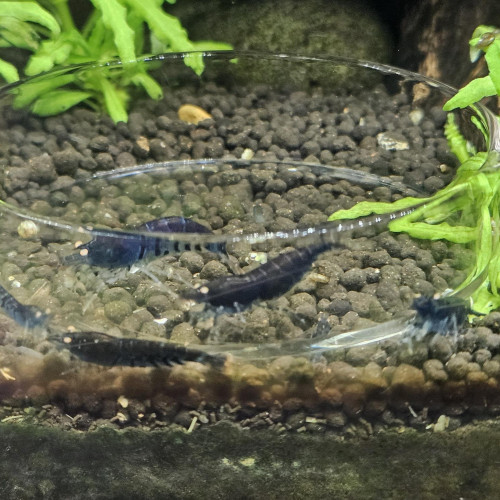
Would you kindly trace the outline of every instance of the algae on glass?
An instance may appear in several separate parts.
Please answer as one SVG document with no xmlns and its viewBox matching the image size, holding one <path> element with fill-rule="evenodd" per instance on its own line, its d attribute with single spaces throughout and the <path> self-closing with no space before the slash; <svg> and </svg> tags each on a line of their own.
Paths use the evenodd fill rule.
<svg viewBox="0 0 500 500">
<path fill-rule="evenodd" d="M 215 42 L 192 42 L 177 18 L 167 13 L 163 8 L 165 0 L 90 0 L 90 12 L 82 27 L 78 28 L 68 5 L 68 0 L 46 0 L 41 2 L 29 1 L 0 1 L 0 47 L 16 47 L 32 53 L 24 68 L 24 76 L 33 76 L 61 67 L 95 62 L 95 69 L 79 73 L 67 71 L 21 86 L 13 103 L 16 108 L 28 107 L 36 114 L 43 116 L 58 114 L 83 101 L 95 109 L 104 108 L 115 122 L 128 120 L 127 107 L 130 97 L 131 87 L 140 87 L 153 99 L 159 99 L 163 96 L 161 87 L 137 58 L 164 52 L 231 48 L 228 44 Z M 20 79 L 17 68 L 10 62 L 0 59 L 0 77 L 10 84 Z M 203 63 L 201 55 L 185 56 L 185 62 L 199 75 L 203 70 Z M 108 67 L 105 63 L 117 58 L 122 62 Z M 166 0 L 172 5 L 176 0 Z"/>
</svg>

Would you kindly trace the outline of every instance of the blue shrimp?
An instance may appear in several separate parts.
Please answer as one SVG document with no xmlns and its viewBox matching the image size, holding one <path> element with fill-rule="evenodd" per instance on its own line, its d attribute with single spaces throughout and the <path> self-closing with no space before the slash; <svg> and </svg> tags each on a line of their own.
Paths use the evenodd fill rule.
<svg viewBox="0 0 500 500">
<path fill-rule="evenodd" d="M 460 330 L 466 321 L 469 314 L 479 314 L 472 310 L 464 299 L 456 296 L 447 296 L 436 298 L 422 296 L 414 299 L 412 306 L 414 312 L 407 316 L 386 322 L 375 326 L 352 332 L 345 333 L 328 338 L 312 345 L 311 349 L 326 350 L 358 347 L 397 338 L 401 338 L 403 342 L 421 341 L 431 333 L 438 335 L 452 335 L 456 339 Z"/>
<path fill-rule="evenodd" d="M 197 289 L 187 291 L 183 294 L 184 298 L 196 301 L 209 303 L 214 306 L 222 306 L 238 310 L 249 306 L 254 300 L 261 299 L 265 300 L 274 298 L 286 292 L 301 279 L 318 255 L 340 244 L 325 240 L 325 235 L 321 231 L 325 230 L 326 234 L 347 232 L 366 227 L 384 224 L 407 215 L 416 209 L 419 205 L 386 214 L 363 217 L 350 221 L 329 222 L 317 228 L 322 236 L 322 242 L 310 246 L 301 248 L 282 254 L 253 270 L 241 275 L 231 276 L 226 276 L 213 280 Z"/>
<path fill-rule="evenodd" d="M 164 256 L 168 254 L 179 253 L 190 250 L 206 250 L 219 253 L 225 253 L 225 243 L 194 243 L 164 239 L 156 237 L 117 231 L 110 231 L 105 235 L 98 235 L 89 242 L 78 247 L 78 253 L 65 257 L 62 261 L 67 264 L 87 263 L 94 266 L 113 268 L 129 266 L 140 260 L 147 258 Z M 211 230 L 204 226 L 188 218 L 177 216 L 171 216 L 150 221 L 138 226 L 135 230 L 139 231 L 161 233 L 185 233 L 212 234 Z"/>
<path fill-rule="evenodd" d="M 39 326 L 43 326 L 49 318 L 49 315 L 43 312 L 42 310 L 35 306 L 27 305 L 22 304 L 16 299 L 4 288 L 0 285 L 0 306 L 6 314 L 23 327 L 32 328 Z"/>
<path fill-rule="evenodd" d="M 216 368 L 222 368 L 226 360 L 226 356 L 221 354 L 213 355 L 197 349 L 192 349 L 178 344 L 158 341 L 129 338 L 120 338 L 97 332 L 91 331 L 87 332 L 70 332 L 51 336 L 50 339 L 69 349 L 72 354 L 84 361 L 106 366 L 155 367 L 178 365 L 189 361 L 208 364 Z"/>
<path fill-rule="evenodd" d="M 266 300 L 274 298 L 286 292 L 301 279 L 318 255 L 331 248 L 334 244 L 330 242 L 323 242 L 318 244 L 301 248 L 282 254 L 253 270 L 241 275 L 224 276 L 211 281 L 197 289 L 186 292 L 184 298 L 194 300 L 198 302 L 207 302 L 214 306 L 222 306 L 236 309 L 246 307 L 257 298 Z"/>
<path fill-rule="evenodd" d="M 413 300 L 412 308 L 417 312 L 410 333 L 411 337 L 420 340 L 431 332 L 442 335 L 447 335 L 452 334 L 456 338 L 459 332 L 460 327 L 465 323 L 469 314 L 479 314 L 472 310 L 465 300 L 456 296 L 451 295 L 442 297 L 435 299 L 430 297 L 422 296 Z"/>
</svg>

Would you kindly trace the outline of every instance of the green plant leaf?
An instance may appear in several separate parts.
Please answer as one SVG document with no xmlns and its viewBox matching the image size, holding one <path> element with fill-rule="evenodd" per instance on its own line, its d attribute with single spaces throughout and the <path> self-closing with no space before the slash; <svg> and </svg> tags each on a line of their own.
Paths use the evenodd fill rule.
<svg viewBox="0 0 500 500">
<path fill-rule="evenodd" d="M 13 46 L 25 48 L 34 52 L 24 69 L 25 74 L 32 76 L 48 71 L 59 65 L 69 65 L 92 61 L 105 62 L 119 56 L 124 65 L 97 71 L 88 70 L 76 76 L 53 76 L 50 81 L 35 80 L 15 91 L 14 106 L 18 108 L 31 105 L 33 111 L 51 115 L 55 109 L 63 110 L 89 95 L 95 99 L 88 104 L 92 106 L 103 105 L 115 121 L 127 121 L 126 105 L 129 98 L 125 86 L 132 84 L 142 87 L 150 97 L 157 99 L 162 96 L 162 88 L 147 72 L 152 66 L 137 69 L 136 53 L 143 52 L 145 28 L 149 28 L 152 40 L 158 40 L 158 47 L 165 50 L 190 51 L 194 48 L 179 20 L 163 11 L 164 0 L 90 0 L 94 7 L 80 32 L 76 29 L 67 0 L 13 1 L 0 1 L 0 46 Z M 184 62 L 198 74 L 204 70 L 203 57 L 199 54 L 185 55 Z M 0 76 L 14 82 L 18 77 L 15 67 L 4 61 L 0 61 Z M 205 49 L 229 49 L 229 45 L 220 43 L 200 42 L 197 47 Z M 44 96 L 45 92 L 55 101 L 53 107 Z M 60 88 L 70 83 L 81 89 Z M 38 3 L 47 4 L 51 12 L 40 7 Z"/>
<path fill-rule="evenodd" d="M 488 65 L 489 75 L 494 85 L 496 94 L 500 96 L 500 39 L 496 39 L 488 48 L 485 54 L 485 58 Z"/>
<path fill-rule="evenodd" d="M 475 116 L 470 116 L 471 121 L 481 133 L 483 136 L 487 144 L 489 141 L 489 133 L 485 124 Z"/>
<path fill-rule="evenodd" d="M 422 222 L 414 222 L 409 224 L 402 222 L 398 219 L 389 223 L 389 230 L 396 232 L 405 232 L 414 238 L 434 240 L 446 240 L 455 243 L 468 243 L 475 240 L 477 236 L 477 229 L 464 226 L 452 226 L 447 223 L 442 223 L 433 225 Z"/>
<path fill-rule="evenodd" d="M 498 294 L 498 290 L 500 286 L 500 254 L 498 251 L 498 248 L 496 248 L 490 262 L 489 269 L 490 271 L 489 276 L 491 287 L 493 293 Z"/>
<path fill-rule="evenodd" d="M 126 109 L 126 103 L 127 97 L 119 92 L 110 81 L 103 77 L 100 85 L 103 93 L 106 110 L 115 123 L 122 121 L 126 123 L 128 116 Z"/>
<path fill-rule="evenodd" d="M 117 0 L 91 0 L 95 7 L 101 11 L 102 15 L 102 21 L 105 26 L 114 33 L 114 41 L 120 58 L 124 63 L 136 60 L 134 45 L 134 32 L 127 23 L 127 11 L 125 7 L 120 4 Z"/>
<path fill-rule="evenodd" d="M 13 17 L 3 16 L 0 21 L 0 46 L 4 47 L 8 47 L 12 46 L 33 51 L 38 48 L 40 37 L 30 23 L 24 22 Z"/>
<path fill-rule="evenodd" d="M 477 312 L 481 314 L 487 314 L 493 310 L 500 308 L 500 296 L 491 293 L 488 289 L 489 283 L 486 279 L 481 286 L 473 293 L 472 298 L 472 309 Z"/>
<path fill-rule="evenodd" d="M 339 210 L 330 215 L 328 219 L 329 221 L 345 219 L 352 219 L 373 214 L 383 214 L 407 208 L 416 205 L 425 201 L 426 199 L 407 197 L 391 203 L 385 202 L 360 202 L 353 206 L 352 208 Z"/>
<path fill-rule="evenodd" d="M 482 78 L 477 78 L 458 91 L 458 93 L 447 101 L 443 107 L 444 111 L 450 111 L 457 108 L 464 108 L 477 102 L 486 97 L 496 95 L 496 91 L 495 86 L 489 75 Z"/>
<path fill-rule="evenodd" d="M 15 66 L 7 62 L 0 59 L 0 74 L 5 81 L 9 83 L 15 82 L 15 81 L 19 80 L 19 76 L 17 70 Z"/>
<path fill-rule="evenodd" d="M 59 24 L 51 14 L 36 3 L 30 1 L 26 2 L 4 1 L 0 1 L 0 9 L 1 17 L 11 16 L 21 21 L 32 22 L 43 26 L 49 29 L 54 35 L 58 35 L 61 31 Z"/>
<path fill-rule="evenodd" d="M 88 36 L 87 41 L 90 51 L 97 50 L 100 52 L 107 32 L 108 31 L 100 17 L 96 17 Z"/>
<path fill-rule="evenodd" d="M 161 99 L 163 92 L 161 86 L 156 82 L 157 81 L 145 72 L 140 72 L 132 76 L 131 80 L 135 85 L 142 86 L 149 96 L 151 98 L 155 100 Z"/>
<path fill-rule="evenodd" d="M 124 0 L 130 7 L 135 12 L 143 18 L 148 25 L 155 37 L 164 45 L 166 50 L 177 51 L 190 51 L 194 50 L 193 44 L 189 39 L 186 31 L 177 18 L 164 12 L 161 7 L 155 0 L 142 0 L 139 2 L 136 0 Z M 189 55 L 184 58 L 185 64 L 193 69 L 197 75 L 202 73 L 204 67 L 202 57 L 198 54 Z"/>
<path fill-rule="evenodd" d="M 41 116 L 49 116 L 61 113 L 69 109 L 75 105 L 92 96 L 88 92 L 69 90 L 54 90 L 43 95 L 36 100 L 31 107 L 33 112 Z"/>
<path fill-rule="evenodd" d="M 134 11 L 144 19 L 157 38 L 163 43 L 175 51 L 186 51 L 193 50 L 192 42 L 189 41 L 186 30 L 182 26 L 179 20 L 175 17 L 164 12 L 161 7 L 155 0 L 124 0 L 130 7 Z"/>
<path fill-rule="evenodd" d="M 468 160 L 470 156 L 467 146 L 467 142 L 461 133 L 456 123 L 454 114 L 450 113 L 447 116 L 447 121 L 445 125 L 444 133 L 449 145 L 451 151 L 458 159 L 462 163 Z"/>
<path fill-rule="evenodd" d="M 488 265 L 490 263 L 492 251 L 492 243 L 493 245 L 492 234 L 491 219 L 488 205 L 484 205 L 482 208 L 481 221 L 478 228 L 478 233 L 476 243 L 476 265 L 477 273 L 480 274 Z"/>
<path fill-rule="evenodd" d="M 13 105 L 15 109 L 26 107 L 39 97 L 57 88 L 61 87 L 74 81 L 76 77 L 73 73 L 66 75 L 62 75 L 48 78 L 46 77 L 42 77 L 38 80 L 23 83 L 14 90 L 16 94 L 14 100 Z"/>
<path fill-rule="evenodd" d="M 69 56 L 74 47 L 77 35 L 74 31 L 70 33 L 65 33 L 56 39 L 43 41 L 39 49 L 29 60 L 25 69 L 25 74 L 31 76 L 46 72 L 53 68 L 56 65 L 67 63 Z"/>
</svg>

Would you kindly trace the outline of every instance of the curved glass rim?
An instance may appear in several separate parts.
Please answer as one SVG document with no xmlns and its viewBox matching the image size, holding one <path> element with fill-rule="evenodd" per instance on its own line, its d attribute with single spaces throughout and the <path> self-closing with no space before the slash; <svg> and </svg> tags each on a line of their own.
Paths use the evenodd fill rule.
<svg viewBox="0 0 500 500">
<path fill-rule="evenodd" d="M 393 220 L 410 213 L 411 209 L 399 210 L 386 214 L 366 216 L 351 220 L 328 221 L 312 226 L 307 226 L 286 230 L 247 233 L 219 234 L 172 232 L 167 233 L 139 230 L 133 228 L 115 229 L 96 228 L 91 224 L 75 224 L 56 217 L 50 217 L 36 214 L 28 210 L 13 206 L 0 199 L 0 212 L 50 227 L 74 233 L 86 234 L 92 237 L 120 238 L 144 236 L 159 238 L 166 241 L 187 242 L 198 244 L 220 243 L 229 244 L 244 242 L 255 244 L 277 239 L 281 241 L 304 240 L 314 240 L 318 238 L 329 239 L 333 242 L 337 241 L 339 235 L 374 223 Z M 389 187 L 400 193 L 411 194 L 423 194 L 408 187 L 402 183 L 362 171 L 316 163 L 290 160 L 258 159 L 244 160 L 225 157 L 187 160 L 176 160 L 143 164 L 131 167 L 100 172 L 88 178 L 75 180 L 71 186 L 80 186 L 98 180 L 123 178 L 141 174 L 162 172 L 167 173 L 180 167 L 198 168 L 201 173 L 208 166 L 229 164 L 239 166 L 274 164 L 278 166 L 305 167 L 328 173 L 332 178 L 350 181 L 359 185 L 375 187 Z M 416 201 L 414 209 L 425 202 L 421 203 Z"/>
<path fill-rule="evenodd" d="M 142 57 L 133 61 L 114 60 L 106 62 L 89 62 L 59 68 L 0 87 L 0 101 L 24 84 L 62 74 L 75 73 L 95 68 L 111 68 L 139 62 L 150 63 L 161 61 L 183 60 L 198 54 L 207 59 L 229 61 L 236 58 L 243 58 L 263 60 L 279 60 L 297 63 L 323 63 L 361 67 L 380 72 L 387 75 L 398 76 L 404 80 L 424 83 L 448 96 L 454 95 L 458 90 L 447 84 L 421 74 L 386 64 L 334 55 L 310 56 L 285 53 L 272 53 L 236 50 L 174 52 Z M 287 231 L 256 233 L 232 234 L 154 233 L 131 229 L 117 230 L 98 229 L 90 225 L 77 224 L 39 215 L 30 211 L 19 208 L 0 200 L 0 211 L 24 219 L 63 230 L 90 235 L 122 238 L 127 235 L 141 235 L 154 236 L 165 240 L 188 241 L 199 243 L 232 243 L 244 241 L 254 244 L 274 239 L 293 240 L 314 236 L 331 237 L 335 240 L 337 233 L 354 230 L 358 223 L 362 228 L 364 218 L 354 220 L 346 225 L 344 221 L 327 222 L 319 225 Z M 110 179 L 186 166 L 201 168 L 205 165 L 232 164 L 241 166 L 262 163 L 273 163 L 279 165 L 294 165 L 327 170 L 329 174 L 339 179 L 350 180 L 359 184 L 372 182 L 376 186 L 388 186 L 400 191 L 405 188 L 407 192 L 412 189 L 402 184 L 376 175 L 341 167 L 334 167 L 323 164 L 289 160 L 265 159 L 240 160 L 230 157 L 189 160 L 177 160 L 136 165 L 132 167 L 100 172 L 84 180 L 75 180 L 75 185 L 91 182 L 98 179 Z M 500 125 L 495 115 L 487 108 L 478 102 L 470 108 L 483 122 L 489 132 L 488 145 L 488 152 L 500 154 Z M 498 163 L 495 155 L 494 164 Z"/>
</svg>

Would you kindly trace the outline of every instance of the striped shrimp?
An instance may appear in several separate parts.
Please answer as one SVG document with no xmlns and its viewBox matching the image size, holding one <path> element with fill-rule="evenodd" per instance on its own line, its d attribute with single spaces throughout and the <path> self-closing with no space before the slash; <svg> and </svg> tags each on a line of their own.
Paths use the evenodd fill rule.
<svg viewBox="0 0 500 500">
<path fill-rule="evenodd" d="M 323 242 L 318 244 L 298 249 L 282 254 L 253 270 L 241 275 L 224 276 L 211 281 L 197 289 L 186 292 L 184 298 L 194 300 L 198 302 L 207 302 L 214 306 L 220 306 L 238 308 L 245 307 L 257 299 L 272 299 L 284 293 L 300 280 L 319 254 L 331 248 L 334 244 L 330 242 Z"/>
<path fill-rule="evenodd" d="M 216 368 L 221 368 L 227 359 L 223 354 L 212 355 L 197 349 L 193 349 L 177 344 L 158 341 L 129 338 L 114 337 L 100 332 L 89 331 L 87 332 L 73 332 L 51 335 L 50 339 L 69 349 L 73 355 L 86 362 L 107 366 L 152 367 L 171 366 L 177 364 L 182 364 L 189 361 L 208 364 Z"/>
<path fill-rule="evenodd" d="M 0 306 L 6 314 L 23 327 L 32 328 L 39 326 L 43 326 L 49 318 L 49 315 L 43 312 L 42 310 L 35 306 L 22 304 L 4 288 L 0 285 Z"/>
<path fill-rule="evenodd" d="M 67 256 L 62 261 L 66 264 L 74 264 L 85 263 L 95 266 L 110 268 L 130 266 L 139 260 L 192 250 L 200 251 L 204 249 L 210 251 L 221 253 L 225 253 L 225 243 L 210 243 L 204 244 L 162 239 L 157 237 L 117 231 L 110 231 L 105 235 L 98 235 L 89 242 L 78 247 L 78 253 Z M 211 230 L 204 226 L 188 218 L 177 216 L 171 216 L 150 221 L 138 226 L 135 230 L 140 231 L 160 233 L 186 233 L 211 234 Z"/>
<path fill-rule="evenodd" d="M 332 241 L 326 241 L 323 234 L 321 242 L 307 247 L 303 247 L 280 255 L 253 270 L 241 275 L 224 276 L 211 281 L 196 289 L 187 291 L 183 294 L 184 298 L 198 302 L 209 303 L 214 306 L 222 306 L 235 309 L 241 309 L 249 306 L 254 300 L 261 299 L 265 300 L 274 298 L 286 292 L 299 281 L 318 256 L 322 253 L 339 244 Z M 340 233 L 370 226 L 383 224 L 407 215 L 416 209 L 419 205 L 387 214 L 362 217 L 352 221 L 347 220 L 327 223 L 322 227 L 329 233 Z M 318 228 L 319 232 L 323 228 Z"/>
</svg>

